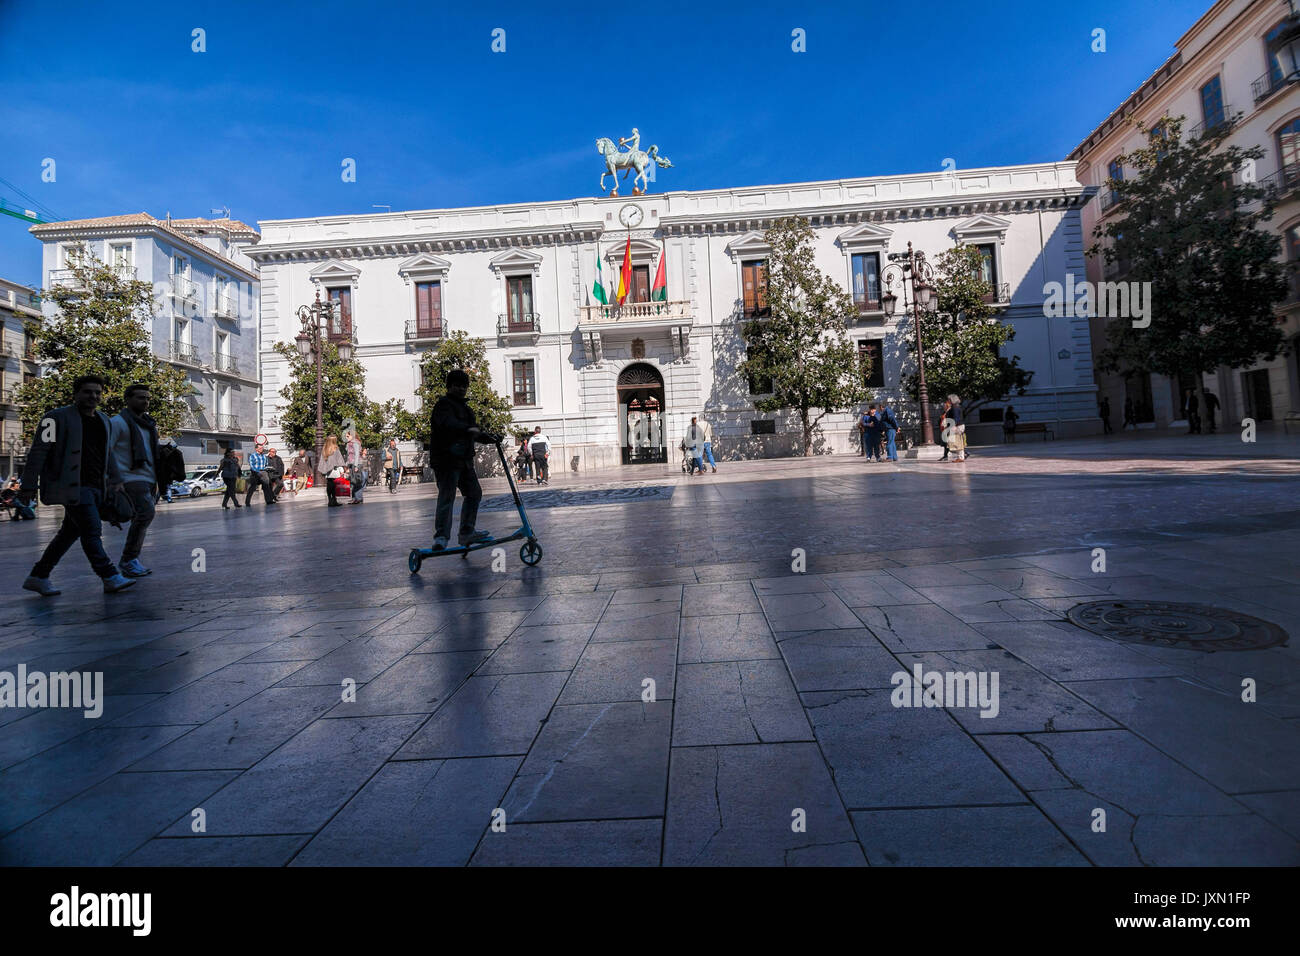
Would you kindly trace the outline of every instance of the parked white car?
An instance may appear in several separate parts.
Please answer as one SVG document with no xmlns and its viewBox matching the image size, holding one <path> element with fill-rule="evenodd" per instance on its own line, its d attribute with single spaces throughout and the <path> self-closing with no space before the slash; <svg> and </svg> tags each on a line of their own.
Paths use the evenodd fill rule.
<svg viewBox="0 0 1300 956">
<path fill-rule="evenodd" d="M 189 472 L 184 480 L 172 482 L 170 489 L 172 496 L 191 497 L 196 498 L 212 492 L 220 492 L 225 490 L 224 481 L 220 478 L 218 469 L 208 468 Z"/>
</svg>

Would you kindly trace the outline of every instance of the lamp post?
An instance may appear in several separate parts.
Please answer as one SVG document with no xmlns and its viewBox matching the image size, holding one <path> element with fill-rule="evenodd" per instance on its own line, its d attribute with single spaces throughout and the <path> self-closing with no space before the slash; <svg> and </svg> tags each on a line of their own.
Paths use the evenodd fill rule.
<svg viewBox="0 0 1300 956">
<path fill-rule="evenodd" d="M 912 287 L 910 306 L 914 320 L 918 367 L 918 397 L 921 411 L 922 443 L 916 454 L 917 458 L 939 457 L 939 451 L 935 444 L 930 414 L 928 393 L 925 376 L 925 363 L 920 323 L 922 312 L 933 316 L 939 308 L 934 289 L 934 273 L 923 252 L 914 249 L 910 240 L 906 253 L 892 253 L 888 255 L 889 263 L 881 273 L 887 289 L 882 296 L 882 306 L 887 318 L 892 319 L 896 313 L 899 297 L 893 294 L 892 285 L 895 280 L 899 282 L 905 310 L 909 308 L 908 285 Z"/>
<path fill-rule="evenodd" d="M 323 303 L 317 291 L 314 304 L 300 306 L 296 312 L 303 328 L 294 340 L 302 358 L 310 357 L 314 360 L 316 375 L 315 432 L 314 485 L 319 488 L 321 480 L 320 468 L 324 437 L 323 412 L 323 353 L 322 331 L 328 336 L 328 331 L 335 319 L 335 304 L 331 299 Z M 343 340 L 337 343 L 338 355 L 341 361 L 350 361 L 352 350 L 351 341 Z"/>
</svg>

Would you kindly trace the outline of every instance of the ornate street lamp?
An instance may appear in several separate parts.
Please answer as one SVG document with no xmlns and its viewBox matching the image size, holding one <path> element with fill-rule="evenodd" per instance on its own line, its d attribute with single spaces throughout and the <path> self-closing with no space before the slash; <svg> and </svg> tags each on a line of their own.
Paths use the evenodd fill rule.
<svg viewBox="0 0 1300 956">
<path fill-rule="evenodd" d="M 900 298 L 891 291 L 894 280 L 899 282 L 905 311 L 909 306 L 913 314 L 918 366 L 918 397 L 921 411 L 922 443 L 917 452 L 917 458 L 940 457 L 939 449 L 935 446 L 925 374 L 925 364 L 920 325 L 922 312 L 932 315 L 937 312 L 938 302 L 934 287 L 934 273 L 923 252 L 914 249 L 909 241 L 907 253 L 892 253 L 888 255 L 889 263 L 882 272 L 886 290 L 881 299 L 884 312 L 889 319 L 894 318 Z M 908 300 L 908 284 L 912 287 L 910 306 Z"/>
<path fill-rule="evenodd" d="M 328 332 L 335 320 L 335 305 L 333 300 L 321 301 L 319 291 L 313 304 L 300 306 L 297 313 L 303 329 L 294 339 L 300 356 L 314 359 L 316 376 L 315 433 L 314 485 L 320 488 L 321 476 L 320 467 L 324 437 L 323 412 L 323 357 L 322 331 L 328 338 Z M 340 361 L 350 361 L 352 354 L 352 343 L 344 339 L 336 344 Z"/>
</svg>

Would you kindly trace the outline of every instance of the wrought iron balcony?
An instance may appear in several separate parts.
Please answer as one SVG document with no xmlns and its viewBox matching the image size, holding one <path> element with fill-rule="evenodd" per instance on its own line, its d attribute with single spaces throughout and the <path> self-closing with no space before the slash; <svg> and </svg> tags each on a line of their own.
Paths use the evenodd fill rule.
<svg viewBox="0 0 1300 956">
<path fill-rule="evenodd" d="M 683 300 L 675 301 L 625 302 L 622 306 L 610 305 L 581 306 L 579 324 L 585 326 L 613 326 L 642 327 L 688 325 L 692 323 L 691 302 Z"/>
<path fill-rule="evenodd" d="M 993 285 L 992 291 L 983 297 L 983 302 L 998 305 L 1006 305 L 1010 303 L 1011 293 L 1009 282 L 1001 282 Z"/>
<path fill-rule="evenodd" d="M 1283 75 L 1270 71 L 1252 82 L 1252 92 L 1256 104 L 1268 98 L 1280 90 L 1300 80 L 1300 70 L 1289 74 Z"/>
<path fill-rule="evenodd" d="M 1099 211 L 1103 213 L 1107 212 L 1110 208 L 1119 204 L 1121 200 L 1118 190 L 1111 188 L 1106 188 L 1098 193 Z"/>
<path fill-rule="evenodd" d="M 213 297 L 212 303 L 211 314 L 217 318 L 232 319 L 237 319 L 238 315 L 237 304 L 234 298 L 230 296 L 222 294 L 218 294 Z"/>
<path fill-rule="evenodd" d="M 874 312 L 883 310 L 879 291 L 877 290 L 874 294 L 870 292 L 864 293 L 853 293 L 853 297 L 854 303 L 859 312 Z"/>
<path fill-rule="evenodd" d="M 516 334 L 540 334 L 541 314 L 529 312 L 511 315 L 507 313 L 498 314 L 498 321 L 497 325 L 498 335 L 505 336 Z"/>
<path fill-rule="evenodd" d="M 423 320 L 414 319 L 406 321 L 405 330 L 405 339 L 407 343 L 428 342 L 436 342 L 446 337 L 447 325 L 445 318 L 439 317 L 432 320 Z"/>
<path fill-rule="evenodd" d="M 241 374 L 238 365 L 235 355 L 218 353 L 214 357 L 213 367 L 215 371 L 235 375 Z"/>
<path fill-rule="evenodd" d="M 0 406 L 8 406 L 14 404 L 16 400 L 16 389 L 8 388 L 0 389 Z"/>
<path fill-rule="evenodd" d="M 191 344 L 170 339 L 168 352 L 170 361 L 178 363 L 197 366 L 199 363 L 197 350 Z"/>
<path fill-rule="evenodd" d="M 1284 166 L 1269 176 L 1258 179 L 1255 184 L 1266 190 L 1275 201 L 1290 195 L 1300 186 L 1300 163 L 1292 163 Z"/>
<path fill-rule="evenodd" d="M 191 278 L 173 273 L 170 277 L 173 297 L 183 301 L 192 301 L 198 297 L 198 288 Z"/>
<path fill-rule="evenodd" d="M 115 276 L 123 280 L 135 280 L 138 274 L 135 266 L 128 264 L 114 264 L 111 268 Z"/>
<path fill-rule="evenodd" d="M 241 430 L 237 417 L 233 414 L 227 413 L 218 413 L 216 416 L 216 430 L 219 432 L 240 432 Z"/>
<path fill-rule="evenodd" d="M 1209 117 L 1203 122 L 1191 128 L 1187 135 L 1188 139 L 1200 138 L 1208 132 L 1213 132 L 1221 128 L 1228 129 L 1235 125 L 1236 117 L 1232 109 L 1229 105 L 1224 104 L 1215 116 Z"/>
<path fill-rule="evenodd" d="M 74 270 L 66 268 L 51 270 L 50 275 L 50 284 L 53 286 L 60 286 L 79 291 L 85 288 L 84 283 Z"/>
</svg>

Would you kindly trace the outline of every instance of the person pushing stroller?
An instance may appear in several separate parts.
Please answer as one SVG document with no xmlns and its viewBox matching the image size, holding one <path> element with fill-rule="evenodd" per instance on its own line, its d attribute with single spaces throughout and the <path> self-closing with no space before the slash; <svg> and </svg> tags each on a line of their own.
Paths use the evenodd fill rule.
<svg viewBox="0 0 1300 956">
<path fill-rule="evenodd" d="M 448 546 L 456 492 L 458 488 L 463 496 L 458 542 L 463 546 L 491 540 L 490 532 L 475 530 L 478 509 L 482 496 L 482 491 L 474 469 L 474 443 L 494 444 L 502 440 L 497 436 L 486 434 L 479 428 L 473 412 L 465 401 L 469 380 L 467 373 L 459 369 L 453 369 L 446 376 L 447 393 L 435 403 L 431 418 L 431 461 L 438 489 L 435 530 L 434 551 L 443 550 Z"/>
</svg>

